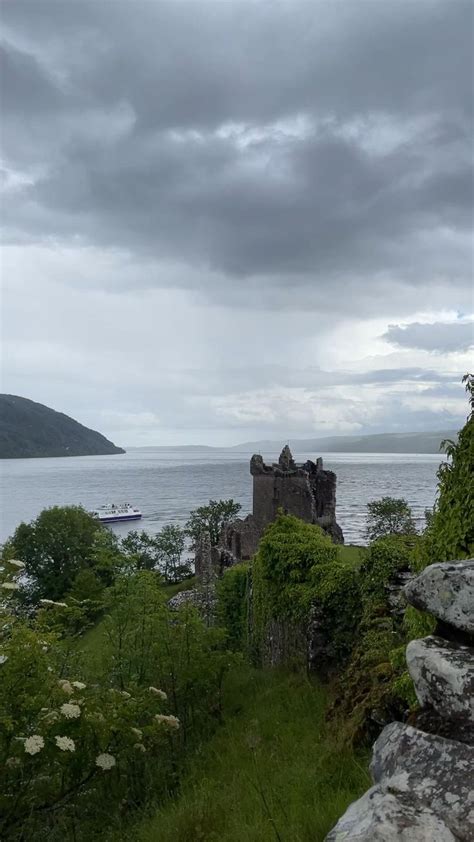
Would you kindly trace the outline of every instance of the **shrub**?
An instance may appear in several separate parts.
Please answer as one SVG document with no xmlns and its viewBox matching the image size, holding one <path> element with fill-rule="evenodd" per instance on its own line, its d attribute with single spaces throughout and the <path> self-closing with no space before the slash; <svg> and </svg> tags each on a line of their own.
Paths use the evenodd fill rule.
<svg viewBox="0 0 474 842">
<path fill-rule="evenodd" d="M 474 553 L 474 376 L 469 374 L 463 378 L 469 398 L 470 412 L 466 422 L 459 434 L 457 443 L 450 441 L 444 443 L 449 460 L 441 464 L 438 473 L 438 498 L 424 534 L 424 539 L 416 560 L 417 569 L 422 569 L 428 564 L 471 557 Z"/>
<path fill-rule="evenodd" d="M 408 535 L 417 533 L 411 509 L 405 499 L 401 498 L 393 498 L 389 496 L 384 496 L 379 500 L 375 500 L 367 504 L 368 515 L 367 518 L 367 528 L 366 532 L 369 540 L 373 541 L 384 536 L 393 535 Z"/>
<path fill-rule="evenodd" d="M 248 611 L 249 589 L 249 563 L 242 563 L 225 570 L 223 577 L 217 582 L 218 610 L 218 623 L 227 630 L 227 642 L 232 650 L 244 650 L 248 643 L 248 626 L 249 616 Z"/>
<path fill-rule="evenodd" d="M 46 508 L 35 520 L 28 524 L 21 523 L 4 547 L 4 557 L 16 557 L 24 562 L 32 592 L 33 598 L 61 599 L 71 588 L 78 571 L 82 568 L 99 568 L 108 584 L 112 577 L 110 567 L 110 555 L 116 547 L 114 538 L 101 524 L 80 506 Z"/>
</svg>

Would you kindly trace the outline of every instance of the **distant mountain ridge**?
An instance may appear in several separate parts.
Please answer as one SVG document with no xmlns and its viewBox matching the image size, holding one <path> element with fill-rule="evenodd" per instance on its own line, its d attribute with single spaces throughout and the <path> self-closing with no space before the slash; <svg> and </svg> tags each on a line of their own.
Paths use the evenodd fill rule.
<svg viewBox="0 0 474 842">
<path fill-rule="evenodd" d="M 458 431 L 448 430 L 446 431 L 394 433 L 385 433 L 356 436 L 337 436 L 305 439 L 269 440 L 263 440 L 243 443 L 235 446 L 233 450 L 258 452 L 263 451 L 273 451 L 278 452 L 286 443 L 296 452 L 316 451 L 320 453 L 328 452 L 395 453 L 441 453 L 441 444 L 444 439 L 457 439 Z"/>
<path fill-rule="evenodd" d="M 88 428 L 66 415 L 34 401 L 16 395 L 0 394 L 0 459 L 23 458 L 121 454 L 125 452 L 122 448 L 116 446 L 101 434 Z"/>
</svg>

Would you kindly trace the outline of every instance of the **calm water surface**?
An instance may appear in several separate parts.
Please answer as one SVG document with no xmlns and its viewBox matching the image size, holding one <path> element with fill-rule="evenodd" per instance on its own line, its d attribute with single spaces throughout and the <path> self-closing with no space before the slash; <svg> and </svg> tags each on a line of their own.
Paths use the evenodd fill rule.
<svg viewBox="0 0 474 842">
<path fill-rule="evenodd" d="M 177 448 L 164 451 L 130 451 L 123 455 L 41 459 L 0 460 L 0 542 L 4 541 L 22 520 L 28 521 L 37 516 L 43 508 L 55 505 L 81 504 L 89 510 L 108 502 L 128 501 L 138 506 L 145 515 L 140 523 L 114 525 L 112 529 L 121 534 L 138 527 L 155 534 L 166 523 L 184 524 L 190 510 L 212 499 L 233 498 L 241 504 L 244 515 L 252 509 L 252 481 L 249 471 L 250 454 L 232 451 L 189 451 Z M 329 454 L 323 454 L 325 467 L 337 472 L 337 519 L 344 532 L 346 543 L 363 543 L 367 502 L 385 495 L 406 498 L 421 526 L 425 508 L 433 506 L 436 490 L 436 472 L 442 456 L 435 454 Z M 297 462 L 316 457 L 316 453 L 294 453 Z M 264 453 L 266 462 L 276 461 L 277 453 Z"/>
</svg>

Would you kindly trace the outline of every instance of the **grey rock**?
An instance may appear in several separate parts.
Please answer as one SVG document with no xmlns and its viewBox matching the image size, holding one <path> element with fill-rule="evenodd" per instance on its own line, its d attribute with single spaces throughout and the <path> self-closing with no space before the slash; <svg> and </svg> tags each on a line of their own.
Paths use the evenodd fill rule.
<svg viewBox="0 0 474 842">
<path fill-rule="evenodd" d="M 474 792 L 472 786 L 472 778 L 474 771 L 474 747 L 424 732 L 404 724 L 393 722 L 385 728 L 375 743 L 371 769 L 374 782 L 402 799 L 406 798 L 430 808 L 460 840 L 474 840 Z"/>
<path fill-rule="evenodd" d="M 429 807 L 411 802 L 404 797 L 400 798 L 377 785 L 370 789 L 357 801 L 350 806 L 326 838 L 326 842 L 459 842 L 442 820 Z"/>
<path fill-rule="evenodd" d="M 443 622 L 469 634 L 474 634 L 474 559 L 468 560 L 433 564 L 428 567 L 418 576 L 410 581 L 405 588 L 406 599 L 415 607 L 430 613 Z"/>
<path fill-rule="evenodd" d="M 433 707 L 440 715 L 455 720 L 474 723 L 474 649 L 436 637 L 431 636 L 423 639 L 411 641 L 407 646 L 406 655 L 408 669 L 414 683 L 417 697 L 421 705 Z"/>
</svg>

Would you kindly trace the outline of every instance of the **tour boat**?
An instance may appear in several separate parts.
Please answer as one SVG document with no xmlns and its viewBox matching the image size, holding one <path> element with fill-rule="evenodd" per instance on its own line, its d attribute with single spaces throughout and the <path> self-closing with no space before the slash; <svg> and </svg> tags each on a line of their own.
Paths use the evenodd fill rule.
<svg viewBox="0 0 474 842">
<path fill-rule="evenodd" d="M 124 503 L 120 504 L 110 504 L 104 505 L 91 512 L 92 515 L 103 523 L 117 522 L 137 520 L 142 519 L 142 514 L 140 510 L 128 503 Z"/>
</svg>

